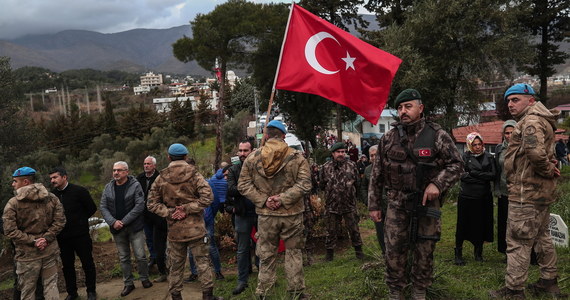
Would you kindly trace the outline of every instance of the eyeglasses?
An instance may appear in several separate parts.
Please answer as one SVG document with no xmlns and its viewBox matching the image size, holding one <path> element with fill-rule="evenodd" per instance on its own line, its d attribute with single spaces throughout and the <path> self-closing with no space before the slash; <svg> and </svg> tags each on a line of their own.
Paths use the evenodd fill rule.
<svg viewBox="0 0 570 300">
<path fill-rule="evenodd" d="M 116 172 L 121 172 L 129 170 L 127 169 L 114 169 L 111 171 Z"/>
</svg>

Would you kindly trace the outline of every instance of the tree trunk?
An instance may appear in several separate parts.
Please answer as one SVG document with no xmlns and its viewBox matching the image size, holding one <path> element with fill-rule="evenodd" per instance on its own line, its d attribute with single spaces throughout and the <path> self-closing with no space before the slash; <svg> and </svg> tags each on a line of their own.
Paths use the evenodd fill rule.
<svg viewBox="0 0 570 300">
<path fill-rule="evenodd" d="M 226 64 L 225 60 L 221 59 L 220 67 L 222 75 L 221 78 L 217 108 L 218 111 L 216 125 L 216 148 L 215 153 L 214 172 L 220 167 L 222 156 L 222 131 L 224 120 L 224 108 L 225 88 Z"/>
<path fill-rule="evenodd" d="M 547 88 L 547 82 L 549 69 L 548 60 L 549 53 L 548 48 L 549 48 L 548 29 L 548 25 L 542 26 L 541 34 L 540 55 L 539 57 L 540 63 L 539 77 L 540 81 L 540 90 L 539 94 L 540 100 L 544 105 L 548 101 Z"/>
</svg>

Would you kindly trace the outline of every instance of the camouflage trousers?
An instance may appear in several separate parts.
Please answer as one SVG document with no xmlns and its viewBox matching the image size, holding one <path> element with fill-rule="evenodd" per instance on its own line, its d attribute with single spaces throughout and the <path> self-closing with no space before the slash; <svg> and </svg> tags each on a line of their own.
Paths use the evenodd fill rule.
<svg viewBox="0 0 570 300">
<path fill-rule="evenodd" d="M 303 222 L 304 228 L 303 233 L 305 238 L 304 243 L 305 241 L 305 250 L 310 251 L 314 248 L 314 243 L 307 242 L 313 238 L 314 230 L 314 226 L 316 222 L 317 218 L 314 216 L 313 212 L 309 210 L 310 211 L 305 211 L 303 214 Z"/>
<path fill-rule="evenodd" d="M 256 295 L 266 295 L 268 291 L 276 283 L 276 262 L 279 240 L 282 239 L 286 247 L 284 267 L 288 284 L 287 290 L 290 292 L 299 292 L 304 290 L 305 286 L 303 268 L 303 264 L 302 251 L 304 247 L 303 224 L 303 213 L 291 216 L 272 216 L 260 215 L 258 218 L 258 239 L 256 253 L 260 260 L 258 279 L 258 284 L 256 290 Z"/>
<path fill-rule="evenodd" d="M 524 204 L 513 202 L 509 202 L 508 212 L 507 235 L 507 266 L 505 279 L 506 287 L 515 290 L 522 290 L 527 279 L 531 253 L 533 246 L 537 255 L 540 272 L 540 278 L 545 279 L 553 279 L 557 278 L 557 269 L 556 264 L 557 258 L 548 227 L 550 218 L 549 206 L 541 206 L 530 204 Z"/>
<path fill-rule="evenodd" d="M 209 252 L 209 242 L 207 237 L 201 239 L 185 242 L 178 242 L 168 241 L 167 257 L 168 259 L 167 263 L 169 270 L 168 278 L 169 286 L 169 291 L 171 294 L 181 292 L 183 288 L 183 279 L 188 248 L 190 249 L 194 257 L 198 273 L 198 280 L 200 280 L 202 292 L 214 287 L 213 286 L 213 282 L 214 274 L 210 263 Z"/>
<path fill-rule="evenodd" d="M 433 253 L 435 249 L 436 240 L 417 239 L 415 246 L 409 244 L 409 230 L 411 214 L 406 208 L 406 201 L 402 199 L 395 200 L 389 198 L 384 227 L 384 235 L 386 250 L 385 256 L 386 268 L 386 283 L 391 291 L 400 291 L 407 285 L 406 270 L 409 251 L 411 251 L 413 256 L 411 268 L 410 279 L 415 289 L 426 289 L 433 283 Z M 418 221 L 418 235 L 429 236 L 440 235 L 441 231 L 441 223 L 439 219 L 428 217 L 420 217 Z M 437 209 L 440 209 L 440 199 L 432 201 L 428 201 L 426 206 Z"/>
<path fill-rule="evenodd" d="M 59 291 L 57 286 L 59 265 L 58 267 L 59 252 L 46 257 L 32 261 L 16 261 L 16 270 L 18 281 L 18 285 L 21 292 L 21 299 L 26 300 L 30 299 L 31 300 L 35 299 L 36 285 L 39 275 L 42 278 L 44 295 L 45 300 L 59 300 Z"/>
<path fill-rule="evenodd" d="M 344 213 L 340 214 L 327 212 L 326 218 L 327 230 L 327 234 L 325 243 L 326 249 L 335 249 L 337 240 L 337 235 L 340 230 L 339 225 L 340 227 L 344 218 L 345 225 L 348 230 L 353 246 L 361 246 L 362 242 L 360 234 L 358 225 L 359 221 L 359 217 L 357 212 L 352 212 Z"/>
</svg>

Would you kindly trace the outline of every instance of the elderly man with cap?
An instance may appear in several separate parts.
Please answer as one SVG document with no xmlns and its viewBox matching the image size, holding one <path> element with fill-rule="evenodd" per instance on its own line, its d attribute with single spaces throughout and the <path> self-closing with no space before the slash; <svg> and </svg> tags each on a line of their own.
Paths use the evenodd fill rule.
<svg viewBox="0 0 570 300">
<path fill-rule="evenodd" d="M 359 218 L 356 205 L 359 183 L 359 173 L 356 164 L 351 160 L 346 158 L 347 150 L 347 144 L 340 142 L 336 142 L 330 149 L 332 159 L 324 164 L 321 169 L 320 176 L 320 187 L 325 192 L 326 206 L 326 215 L 327 233 L 325 245 L 326 247 L 326 261 L 333 261 L 339 227 L 343 219 L 348 230 L 355 252 L 356 258 L 361 259 L 365 258 L 362 251 L 362 242 L 358 226 Z"/>
<path fill-rule="evenodd" d="M 382 192 L 385 187 L 386 193 L 387 209 L 385 219 L 385 242 L 386 280 L 389 290 L 389 299 L 403 299 L 403 289 L 407 285 L 406 268 L 409 252 L 413 253 L 411 272 L 412 299 L 425 299 L 427 288 L 433 283 L 433 254 L 436 242 L 440 239 L 441 224 L 439 216 L 442 203 L 442 196 L 459 178 L 462 171 L 462 159 L 450 135 L 438 125 L 425 119 L 423 115 L 424 107 L 420 93 L 414 89 L 406 89 L 397 96 L 395 103 L 400 121 L 392 124 L 393 128 L 381 138 L 370 178 L 368 205 L 370 216 L 375 222 L 381 222 Z"/>
<path fill-rule="evenodd" d="M 213 282 L 214 274 L 210 264 L 208 245 L 209 239 L 203 216 L 204 209 L 210 205 L 213 201 L 212 189 L 202 175 L 197 171 L 196 167 L 185 162 L 189 151 L 183 144 L 175 143 L 168 148 L 169 165 L 162 170 L 152 186 L 148 196 L 148 210 L 166 219 L 168 226 L 168 233 L 167 237 L 169 242 L 168 258 L 170 271 L 168 277 L 170 295 L 173 300 L 181 300 L 182 296 L 184 268 L 188 249 L 192 251 L 198 270 L 198 278 L 201 283 L 203 300 L 221 299 L 213 295 Z"/>
<path fill-rule="evenodd" d="M 15 245 L 16 272 L 18 277 L 18 285 L 21 292 L 21 299 L 33 299 L 35 295 L 36 285 L 39 275 L 42 279 L 45 299 L 50 300 L 60 299 L 57 285 L 58 279 L 58 263 L 59 249 L 56 236 L 64 228 L 66 220 L 63 207 L 57 196 L 51 193 L 40 183 L 35 183 L 35 170 L 29 167 L 21 167 L 14 172 L 12 186 L 15 191 L 15 196 L 8 201 L 2 217 L 4 233 Z"/>
<path fill-rule="evenodd" d="M 537 296 L 543 294 L 555 297 L 564 297 L 557 284 L 558 277 L 556 263 L 557 258 L 548 227 L 550 216 L 549 209 L 551 204 L 555 202 L 556 178 L 560 177 L 560 171 L 557 167 L 554 150 L 556 124 L 559 114 L 557 110 L 549 110 L 541 103 L 537 101 L 533 88 L 526 84 L 516 84 L 505 91 L 504 98 L 511 114 L 517 122 L 506 150 L 504 165 L 508 187 L 508 220 L 506 237 L 507 241 L 507 267 L 505 279 L 505 287 L 490 293 L 491 298 L 524 299 L 525 282 L 528 276 L 531 252 L 533 248 L 537 253 L 540 275 L 539 281 L 527 287 L 530 292 Z"/>
<path fill-rule="evenodd" d="M 302 154 L 289 147 L 284 140 L 286 129 L 280 121 L 274 120 L 269 122 L 265 131 L 266 144 L 248 156 L 243 165 L 238 183 L 238 190 L 245 197 L 251 200 L 256 207 L 256 211 L 258 215 L 258 241 L 256 253 L 260 259 L 260 268 L 258 276 L 258 284 L 255 292 L 258 297 L 264 298 L 276 281 L 276 263 L 279 240 L 283 240 L 286 248 L 285 259 L 285 271 L 288 282 L 287 291 L 299 299 L 309 298 L 304 292 L 305 286 L 303 270 L 302 250 L 304 249 L 303 221 L 304 203 L 303 196 L 311 191 L 311 174 L 308 163 Z"/>
<path fill-rule="evenodd" d="M 124 287 L 120 295 L 124 297 L 129 294 L 135 289 L 134 282 L 134 277 L 132 273 L 131 254 L 131 246 L 137 262 L 137 268 L 143 288 L 150 288 L 153 284 L 149 281 L 148 274 L 148 267 L 145 249 L 145 237 L 143 229 L 144 192 L 139 182 L 131 175 L 129 175 L 129 168 L 127 163 L 123 161 L 119 161 L 113 164 L 113 178 L 105 187 L 102 194 L 100 204 L 100 210 L 105 222 L 109 225 L 110 230 L 113 235 L 119 256 L 121 268 L 123 275 Z"/>
</svg>

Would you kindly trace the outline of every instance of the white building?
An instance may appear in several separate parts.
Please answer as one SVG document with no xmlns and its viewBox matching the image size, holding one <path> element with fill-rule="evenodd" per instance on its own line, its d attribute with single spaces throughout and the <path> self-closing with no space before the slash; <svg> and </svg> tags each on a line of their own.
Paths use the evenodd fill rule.
<svg viewBox="0 0 570 300">
<path fill-rule="evenodd" d="M 161 113 L 170 112 L 170 104 L 177 100 L 181 102 L 191 101 L 192 107 L 193 110 L 197 110 L 198 101 L 200 101 L 198 97 L 190 96 L 185 97 L 179 97 L 157 98 L 153 98 L 153 103 L 157 112 Z M 210 110 L 215 110 L 217 107 L 217 97 L 210 100 L 209 107 Z"/>
<path fill-rule="evenodd" d="M 366 138 L 370 137 L 374 135 L 375 136 L 380 137 L 391 129 L 390 124 L 396 121 L 395 118 L 398 114 L 397 115 L 397 110 L 385 108 L 382 112 L 379 120 L 377 124 L 375 125 L 364 119 L 360 116 L 357 117 L 362 118 L 362 137 Z"/>
<path fill-rule="evenodd" d="M 144 75 L 139 77 L 141 81 L 141 86 L 147 86 L 152 87 L 159 86 L 163 84 L 163 81 L 162 74 L 154 74 L 153 72 L 149 72 Z"/>
<path fill-rule="evenodd" d="M 150 86 L 137 86 L 133 88 L 133 90 L 135 95 L 145 94 L 149 92 L 150 92 Z"/>
</svg>

